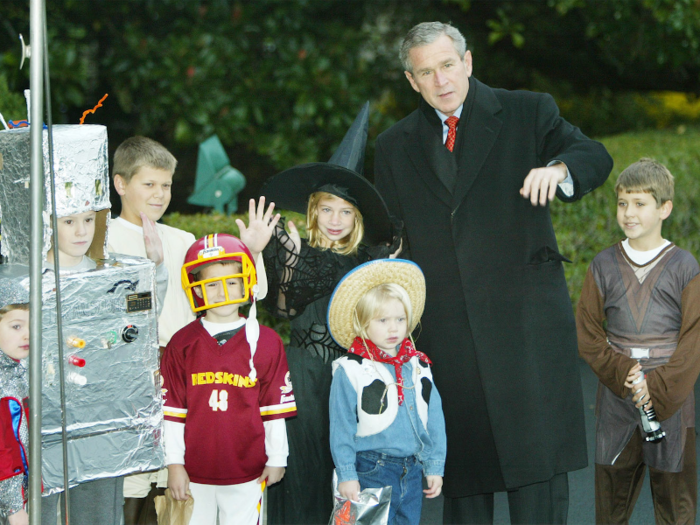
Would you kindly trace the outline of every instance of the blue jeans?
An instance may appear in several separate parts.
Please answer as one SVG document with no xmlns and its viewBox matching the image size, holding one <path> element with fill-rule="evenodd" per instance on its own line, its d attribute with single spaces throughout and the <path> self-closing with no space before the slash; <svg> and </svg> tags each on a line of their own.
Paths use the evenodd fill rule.
<svg viewBox="0 0 700 525">
<path fill-rule="evenodd" d="M 370 488 L 392 487 L 392 491 L 389 518 L 389 525 L 418 525 L 420 521 L 422 504 L 422 464 L 414 457 L 401 458 L 371 451 L 357 452 L 356 461 L 356 469 L 361 489 Z"/>
</svg>

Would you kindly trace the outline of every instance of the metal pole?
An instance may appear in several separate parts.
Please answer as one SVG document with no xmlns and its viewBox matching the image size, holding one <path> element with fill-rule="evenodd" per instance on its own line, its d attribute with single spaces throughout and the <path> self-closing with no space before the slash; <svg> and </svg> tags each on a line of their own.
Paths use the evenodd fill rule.
<svg viewBox="0 0 700 525">
<path fill-rule="evenodd" d="M 31 210 L 30 273 L 30 343 L 31 355 L 29 362 L 30 433 L 29 462 L 29 503 L 30 525 L 41 525 L 41 419 L 42 407 L 41 402 L 42 366 L 42 260 L 43 232 L 42 211 L 44 199 L 43 162 L 43 64 L 44 40 L 43 24 L 44 0 L 30 0 L 30 42 L 34 55 L 30 65 L 31 110 L 30 121 L 31 153 L 31 173 L 30 180 Z"/>
<path fill-rule="evenodd" d="M 64 483 L 62 513 L 64 525 L 70 522 L 70 514 L 69 467 L 68 463 L 66 409 L 65 396 L 65 384 L 63 336 L 61 309 L 61 300 L 59 250 L 55 249 L 53 253 L 54 275 L 56 302 L 59 381 L 63 467 L 63 477 Z M 52 124 L 52 113 L 48 45 L 48 35 L 46 19 L 46 12 L 44 11 L 43 29 L 44 33 L 44 81 L 46 100 L 46 114 L 49 173 L 52 229 L 52 240 L 53 246 L 59 246 L 56 207 L 56 200 Z"/>
</svg>

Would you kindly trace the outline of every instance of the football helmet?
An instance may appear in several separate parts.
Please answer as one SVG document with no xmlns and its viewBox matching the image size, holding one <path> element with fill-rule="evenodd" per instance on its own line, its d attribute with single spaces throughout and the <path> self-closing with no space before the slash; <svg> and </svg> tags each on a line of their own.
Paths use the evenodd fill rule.
<svg viewBox="0 0 700 525">
<path fill-rule="evenodd" d="M 230 304 L 243 303 L 250 299 L 254 299 L 257 292 L 257 283 L 255 267 L 250 251 L 241 240 L 231 234 L 210 234 L 197 240 L 187 251 L 181 273 L 182 286 L 186 293 L 194 312 Z M 198 274 L 204 266 L 216 262 L 241 262 L 241 272 L 228 275 L 206 279 L 202 279 Z M 219 281 L 224 290 L 225 300 L 218 302 L 210 302 L 207 296 L 207 284 Z M 230 298 L 226 279 L 238 278 L 242 279 L 243 285 L 242 297 Z M 193 292 L 194 287 L 200 287 L 202 298 Z"/>
</svg>

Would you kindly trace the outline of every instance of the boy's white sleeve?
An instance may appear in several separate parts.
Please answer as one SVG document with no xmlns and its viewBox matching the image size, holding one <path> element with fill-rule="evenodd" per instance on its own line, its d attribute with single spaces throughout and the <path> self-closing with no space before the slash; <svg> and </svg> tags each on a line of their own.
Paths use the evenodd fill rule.
<svg viewBox="0 0 700 525">
<path fill-rule="evenodd" d="M 256 261 L 255 262 L 257 278 L 258 290 L 258 300 L 260 301 L 266 298 L 268 291 L 268 282 L 264 263 L 263 252 L 259 253 Z"/>
<path fill-rule="evenodd" d="M 168 287 L 169 274 L 165 262 L 163 262 L 156 267 L 156 300 L 157 314 L 159 317 L 163 309 L 163 308 Z"/>
<path fill-rule="evenodd" d="M 185 465 L 185 448 L 184 433 L 185 425 L 166 420 L 164 422 L 163 431 L 165 454 L 165 465 L 176 464 Z M 286 442 L 286 432 L 285 434 L 285 444 Z"/>
<path fill-rule="evenodd" d="M 285 419 L 276 419 L 263 422 L 265 433 L 265 448 L 268 459 L 265 466 L 278 467 L 287 467 L 287 458 L 289 454 L 289 449 L 286 430 Z M 183 459 L 184 457 L 184 431 L 183 433 Z"/>
</svg>

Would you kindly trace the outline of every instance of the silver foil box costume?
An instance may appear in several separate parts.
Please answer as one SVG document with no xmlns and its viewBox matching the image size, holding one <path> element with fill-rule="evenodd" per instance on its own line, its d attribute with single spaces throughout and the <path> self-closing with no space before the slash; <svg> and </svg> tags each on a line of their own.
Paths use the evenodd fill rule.
<svg viewBox="0 0 700 525">
<path fill-rule="evenodd" d="M 160 468 L 163 464 L 161 388 L 158 372 L 158 348 L 154 264 L 147 259 L 106 253 L 109 194 L 106 127 L 93 125 L 66 125 L 53 127 L 57 217 L 93 210 L 97 213 L 95 238 L 87 254 L 98 261 L 95 270 L 71 273 L 61 272 L 61 315 L 63 337 L 67 444 L 70 484 Z M 30 134 L 26 128 L 0 132 L 0 208 L 2 212 L 2 251 L 7 263 L 0 266 L 0 278 L 26 279 L 28 274 L 30 224 L 29 215 Z M 52 271 L 45 271 L 42 286 L 43 305 L 42 394 L 42 468 L 44 494 L 63 490 L 63 467 L 55 281 Z M 45 129 L 43 147 L 47 195 L 44 208 L 44 259 L 51 245 L 48 142 Z"/>
</svg>

